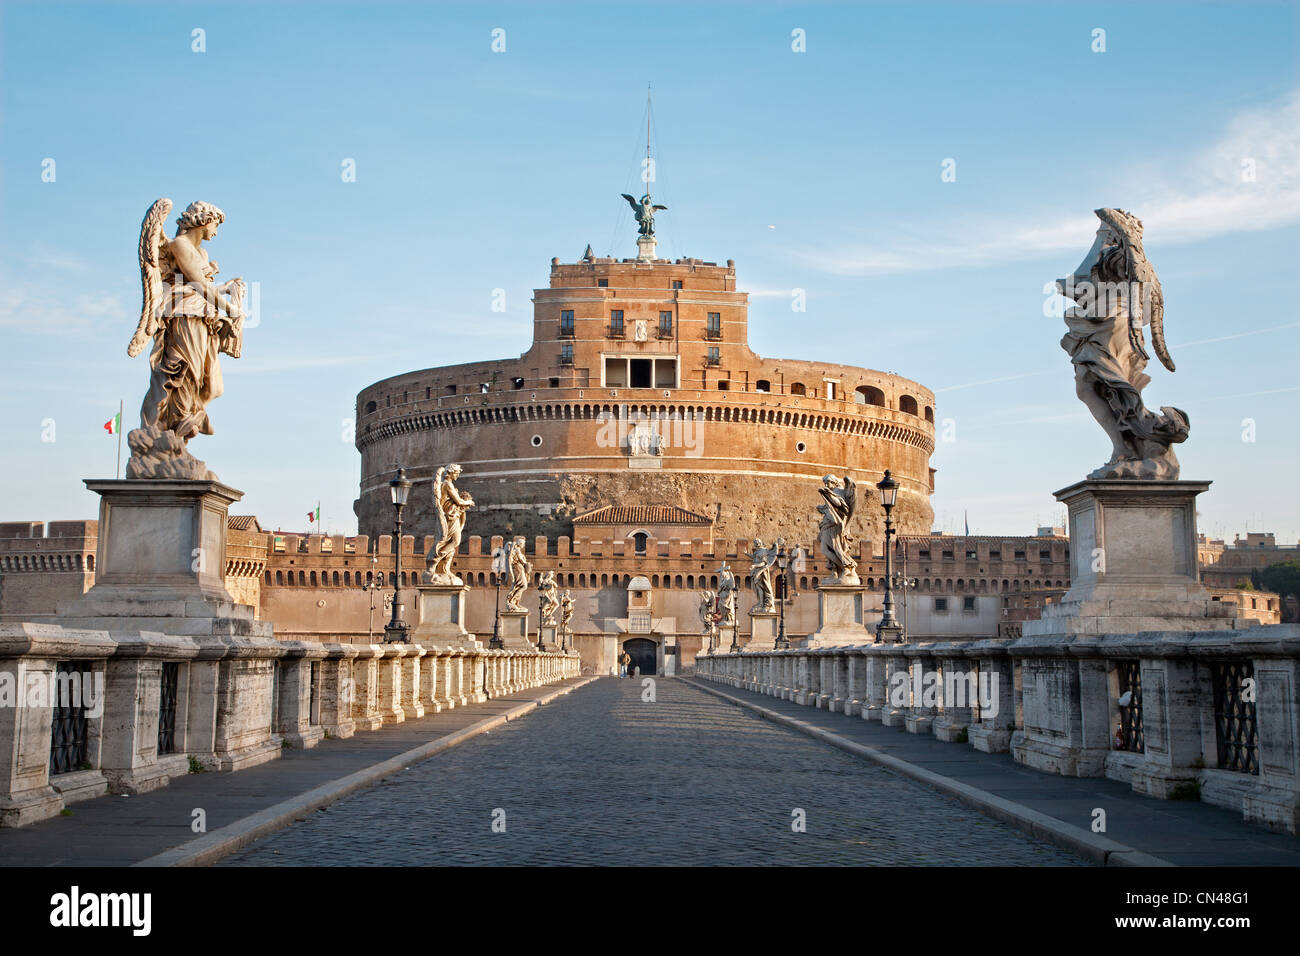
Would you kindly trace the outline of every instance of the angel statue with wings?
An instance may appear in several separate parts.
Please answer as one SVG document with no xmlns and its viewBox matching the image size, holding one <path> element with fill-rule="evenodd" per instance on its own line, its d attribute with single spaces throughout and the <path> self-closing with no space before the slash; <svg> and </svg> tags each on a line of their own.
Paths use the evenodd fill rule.
<svg viewBox="0 0 1300 956">
<path fill-rule="evenodd" d="M 523 537 L 516 537 L 507 546 L 507 562 L 510 574 L 510 588 L 507 598 L 507 608 L 513 611 L 523 611 L 522 599 L 527 588 L 529 576 L 531 572 L 531 564 L 527 561 L 525 553 L 525 542 Z"/>
<path fill-rule="evenodd" d="M 822 517 L 819 527 L 819 542 L 832 576 L 823 579 L 822 584 L 835 584 L 856 585 L 861 583 L 856 571 L 856 561 L 851 557 L 852 539 L 849 530 L 856 508 L 856 485 L 851 477 L 845 476 L 842 480 L 834 475 L 825 475 L 822 486 L 818 490 L 825 502 L 816 508 Z"/>
<path fill-rule="evenodd" d="M 719 584 L 716 601 L 718 624 L 725 627 L 734 627 L 736 623 L 736 604 L 737 584 L 734 573 L 730 568 L 728 563 L 724 561 L 718 570 Z"/>
<path fill-rule="evenodd" d="M 571 621 L 574 609 L 574 600 L 571 591 L 567 589 L 561 594 L 559 603 L 560 609 L 560 629 L 562 633 L 571 633 Z"/>
<path fill-rule="evenodd" d="M 187 451 L 187 441 L 195 435 L 214 433 L 205 406 L 224 391 L 217 353 L 237 358 L 241 353 L 246 285 L 241 277 L 216 285 L 217 262 L 210 261 L 202 243 L 215 237 L 225 214 L 210 202 L 193 201 L 176 221 L 176 234 L 170 241 L 165 234 L 166 220 L 172 208 L 171 199 L 161 198 L 153 202 L 142 223 L 138 247 L 143 296 L 141 318 L 126 351 L 135 358 L 152 340 L 150 385 L 141 408 L 141 426 L 127 434 L 132 454 L 126 469 L 127 478 L 167 478 L 213 480 L 217 477 Z"/>
<path fill-rule="evenodd" d="M 717 604 L 717 594 L 712 590 L 706 589 L 701 595 L 699 607 L 699 615 L 704 630 L 704 634 L 707 638 L 707 649 L 710 653 L 716 648 L 717 640 L 719 614 Z"/>
<path fill-rule="evenodd" d="M 653 204 L 648 192 L 638 201 L 629 194 L 620 194 L 628 203 L 632 210 L 636 221 L 639 225 L 638 233 L 643 236 L 650 237 L 654 235 L 654 214 L 658 211 L 667 210 L 667 206 Z"/>
<path fill-rule="evenodd" d="M 557 585 L 554 571 L 547 571 L 542 576 L 539 582 L 540 616 L 540 624 L 551 625 L 555 624 L 555 614 L 560 605 L 557 593 Z"/>
<path fill-rule="evenodd" d="M 459 464 L 451 464 L 436 471 L 433 484 L 434 510 L 440 534 L 426 558 L 427 567 L 422 579 L 424 584 L 463 586 L 463 580 L 452 571 L 452 563 L 458 552 L 465 525 L 467 511 L 476 504 L 468 493 L 459 492 L 454 483 L 463 471 Z"/>
<path fill-rule="evenodd" d="M 1072 275 L 1056 282 L 1057 291 L 1077 304 L 1063 312 L 1068 331 L 1060 345 L 1070 354 L 1075 370 L 1076 392 L 1113 443 L 1110 460 L 1087 476 L 1091 479 L 1129 478 L 1177 480 L 1180 467 L 1171 445 L 1185 441 L 1190 431 L 1187 414 L 1176 407 L 1162 407 L 1159 414 L 1147 410 L 1140 394 L 1151 378 L 1143 371 L 1149 360 L 1141 328 L 1150 327 L 1153 349 L 1163 365 L 1172 372 L 1176 369 L 1164 340 L 1162 287 L 1143 251 L 1141 221 L 1121 209 L 1103 208 L 1094 211 L 1101 222 L 1092 247 Z"/>
<path fill-rule="evenodd" d="M 750 573 L 757 603 L 751 608 L 750 613 L 761 612 L 771 612 L 775 606 L 775 601 L 771 574 L 784 541 L 780 537 L 772 548 L 765 548 L 761 539 L 755 538 L 753 544 Z"/>
</svg>

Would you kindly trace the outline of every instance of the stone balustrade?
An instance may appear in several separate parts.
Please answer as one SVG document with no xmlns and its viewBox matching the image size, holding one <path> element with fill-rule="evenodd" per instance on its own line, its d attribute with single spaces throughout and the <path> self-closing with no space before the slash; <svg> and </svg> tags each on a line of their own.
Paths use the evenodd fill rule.
<svg viewBox="0 0 1300 956">
<path fill-rule="evenodd" d="M 1068 776 L 1104 776 L 1131 784 L 1135 791 L 1162 798 L 1195 799 L 1240 811 L 1246 821 L 1291 834 L 1300 834 L 1300 625 L 1272 625 L 1244 631 L 1152 632 L 1131 635 L 1003 638 L 977 641 L 866 645 L 698 655 L 695 672 L 699 678 L 960 743 L 991 753 L 1010 752 L 1017 763 Z"/>
<path fill-rule="evenodd" d="M 0 624 L 0 826 L 19 826 L 56 815 L 69 803 L 109 793 L 142 793 L 167 784 L 172 777 L 199 770 L 234 771 L 275 759 L 285 747 L 311 748 L 326 737 L 347 738 L 355 733 L 578 676 L 581 662 L 577 654 L 412 644 L 335 644 L 246 637 L 175 637 L 144 631 L 124 634 L 31 623 Z"/>
</svg>

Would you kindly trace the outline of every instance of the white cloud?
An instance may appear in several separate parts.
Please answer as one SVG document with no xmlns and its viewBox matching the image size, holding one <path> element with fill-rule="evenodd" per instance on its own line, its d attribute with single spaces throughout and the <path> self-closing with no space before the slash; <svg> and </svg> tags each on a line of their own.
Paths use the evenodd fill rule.
<svg viewBox="0 0 1300 956">
<path fill-rule="evenodd" d="M 1183 243 L 1232 232 L 1263 230 L 1300 222 L 1300 90 L 1290 92 L 1276 105 L 1248 110 L 1234 118 L 1215 142 L 1184 165 L 1129 167 L 1114 180 L 1113 195 L 1125 197 L 1122 204 L 1144 221 L 1144 237 L 1151 243 Z M 1021 257 L 1085 249 L 1098 223 L 1093 215 L 1079 215 L 1055 220 L 1012 222 L 987 218 L 974 223 L 934 223 L 923 232 L 937 236 L 959 235 L 954 241 L 890 235 L 887 244 L 795 252 L 794 257 L 811 268 L 836 274 L 869 276 L 977 265 L 1005 259 L 1009 249 Z M 1254 181 L 1243 180 L 1243 163 L 1253 163 Z"/>
</svg>

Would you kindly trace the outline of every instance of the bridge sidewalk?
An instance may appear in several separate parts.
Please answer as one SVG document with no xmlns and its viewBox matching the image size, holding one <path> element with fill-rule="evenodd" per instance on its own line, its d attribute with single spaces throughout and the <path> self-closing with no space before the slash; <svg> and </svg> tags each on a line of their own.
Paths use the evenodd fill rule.
<svg viewBox="0 0 1300 956">
<path fill-rule="evenodd" d="M 284 749 L 280 758 L 240 772 L 189 774 L 158 790 L 135 796 L 110 795 L 71 805 L 70 814 L 25 827 L 0 829 L 0 866 L 76 866 L 191 865 L 211 862 L 332 802 L 439 752 L 522 715 L 596 678 L 571 679 L 369 731 L 361 731 L 349 739 L 326 739 L 310 750 Z M 205 812 L 207 833 L 194 833 L 192 827 L 196 808 Z"/>
<path fill-rule="evenodd" d="M 1098 862 L 1113 865 L 1242 866 L 1300 866 L 1300 838 L 1270 832 L 1242 821 L 1239 813 L 1198 802 L 1161 800 L 1134 793 L 1127 784 L 1103 778 L 1069 778 L 1036 771 L 1015 763 L 1008 754 L 986 754 L 964 744 L 942 742 L 929 735 L 910 734 L 903 730 L 688 676 L 691 685 L 935 787 L 995 817 Z M 1105 811 L 1106 833 L 1093 833 L 1091 827 L 1097 807 Z"/>
</svg>

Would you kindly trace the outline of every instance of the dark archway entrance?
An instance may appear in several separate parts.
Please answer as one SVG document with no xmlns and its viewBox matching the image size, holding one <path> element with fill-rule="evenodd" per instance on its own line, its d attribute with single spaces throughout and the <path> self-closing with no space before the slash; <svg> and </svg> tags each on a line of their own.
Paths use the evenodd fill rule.
<svg viewBox="0 0 1300 956">
<path fill-rule="evenodd" d="M 625 640 L 624 649 L 631 658 L 631 662 L 629 666 L 629 676 L 633 673 L 635 668 L 639 667 L 641 676 L 651 676 L 657 674 L 657 644 L 652 640 L 641 638 Z"/>
</svg>

